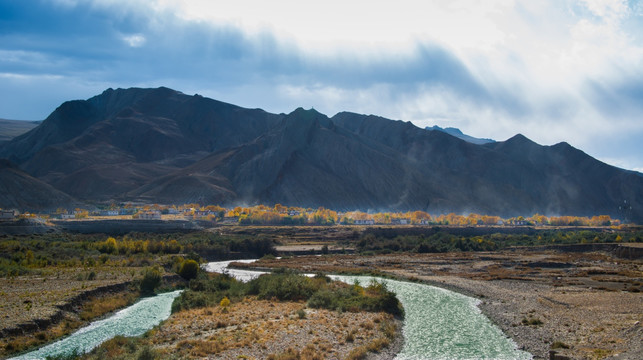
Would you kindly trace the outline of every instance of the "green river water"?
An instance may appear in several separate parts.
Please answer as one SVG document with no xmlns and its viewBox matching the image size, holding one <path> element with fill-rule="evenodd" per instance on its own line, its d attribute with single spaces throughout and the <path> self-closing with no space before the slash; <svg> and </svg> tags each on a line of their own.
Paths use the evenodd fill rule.
<svg viewBox="0 0 643 360">
<path fill-rule="evenodd" d="M 405 343 L 396 360 L 433 359 L 532 359 L 531 354 L 516 349 L 515 343 L 504 335 L 501 330 L 482 314 L 477 306 L 477 300 L 457 293 L 428 285 L 370 277 L 342 276 L 333 275 L 332 278 L 352 284 L 356 281 L 364 285 L 374 281 L 384 282 L 389 289 L 395 292 L 404 307 L 405 313 L 403 332 Z M 34 351 L 14 358 L 15 359 L 43 359 L 47 356 L 70 353 L 74 351 L 86 352 L 117 335 L 130 336 L 137 336 L 154 327 L 170 315 L 171 304 L 181 291 L 175 291 L 144 299 L 104 320 L 97 321 L 65 338 Z M 226 269 L 229 261 L 208 263 L 205 267 L 206 271 L 225 272 L 246 281 L 261 274 L 257 272 Z"/>
<path fill-rule="evenodd" d="M 516 349 L 516 344 L 510 339 L 482 313 L 476 305 L 478 300 L 450 291 L 427 285 L 379 278 L 348 276 L 330 276 L 334 279 L 349 283 L 357 281 L 363 285 L 367 285 L 372 281 L 384 282 L 391 291 L 395 292 L 404 307 L 405 315 L 403 331 L 405 342 L 404 346 L 396 359 L 400 360 L 423 359 L 532 359 L 531 354 Z"/>
<path fill-rule="evenodd" d="M 182 289 L 142 299 L 133 305 L 117 312 L 108 318 L 94 322 L 63 339 L 45 346 L 35 351 L 13 358 L 23 360 L 44 359 L 48 356 L 74 353 L 75 349 L 79 353 L 87 352 L 104 342 L 118 335 L 129 336 L 139 336 L 169 317 L 173 300 L 180 295 Z"/>
</svg>

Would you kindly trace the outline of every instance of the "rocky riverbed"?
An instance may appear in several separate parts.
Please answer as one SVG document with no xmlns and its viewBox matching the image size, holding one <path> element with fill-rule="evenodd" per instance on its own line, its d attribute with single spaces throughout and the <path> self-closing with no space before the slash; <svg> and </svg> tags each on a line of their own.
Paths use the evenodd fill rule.
<svg viewBox="0 0 643 360">
<path fill-rule="evenodd" d="M 413 254 L 395 254 L 364 257 L 352 255 L 334 256 L 315 256 L 276 260 L 264 260 L 250 266 L 295 268 L 307 272 L 376 271 L 396 277 L 425 282 L 457 291 L 479 298 L 481 310 L 521 347 L 540 359 L 549 359 L 551 352 L 574 359 L 643 359 L 641 319 L 643 321 L 643 262 L 639 260 L 624 260 L 602 252 L 580 253 L 564 253 L 553 251 L 520 251 L 485 253 Z"/>
</svg>

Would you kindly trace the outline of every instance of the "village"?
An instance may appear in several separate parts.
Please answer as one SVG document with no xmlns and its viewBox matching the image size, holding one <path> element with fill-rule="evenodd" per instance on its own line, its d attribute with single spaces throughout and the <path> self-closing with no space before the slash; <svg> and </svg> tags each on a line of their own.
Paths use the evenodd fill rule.
<svg viewBox="0 0 643 360">
<path fill-rule="evenodd" d="M 470 213 L 466 215 L 453 213 L 433 215 L 423 211 L 391 212 L 336 211 L 320 207 L 316 209 L 297 207 L 290 207 L 279 204 L 273 206 L 259 205 L 244 207 L 225 208 L 217 205 L 202 206 L 198 204 L 170 205 L 136 205 L 128 203 L 120 205 L 112 204 L 108 207 L 89 210 L 80 208 L 70 209 L 59 208 L 55 211 L 38 213 L 25 212 L 15 209 L 0 209 L 0 221 L 9 221 L 25 218 L 35 219 L 43 221 L 54 220 L 149 220 L 163 221 L 168 220 L 182 220 L 206 222 L 219 225 L 368 225 L 459 226 L 562 226 L 594 227 L 617 226 L 621 225 L 621 220 L 613 219 L 608 215 L 598 215 L 590 217 L 568 216 L 548 216 L 537 214 L 526 217 L 522 216 L 505 218 L 499 216 Z"/>
</svg>

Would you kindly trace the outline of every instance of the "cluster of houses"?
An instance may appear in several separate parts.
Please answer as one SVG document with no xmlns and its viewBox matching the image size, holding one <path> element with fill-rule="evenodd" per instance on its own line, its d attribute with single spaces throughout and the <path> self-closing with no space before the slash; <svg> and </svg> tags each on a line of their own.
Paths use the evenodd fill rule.
<svg viewBox="0 0 643 360">
<path fill-rule="evenodd" d="M 66 210 L 62 211 L 58 210 L 56 213 L 50 214 L 50 218 L 61 219 L 73 219 L 90 217 L 129 217 L 133 219 L 148 220 L 161 220 L 163 214 L 174 215 L 181 215 L 192 218 L 199 218 L 214 214 L 213 212 L 206 210 L 204 211 L 191 208 L 179 210 L 173 207 L 161 210 L 157 209 L 148 209 L 132 207 L 127 208 L 111 209 L 90 211 L 79 209 L 71 211 Z"/>
<path fill-rule="evenodd" d="M 218 218 L 218 223 L 227 224 L 235 224 L 239 223 L 239 217 L 227 214 L 221 217 L 221 213 L 219 212 L 206 209 L 199 209 L 191 208 L 179 209 L 172 207 L 161 210 L 155 209 L 148 209 L 132 207 L 126 208 L 110 209 L 91 211 L 79 209 L 69 211 L 60 209 L 54 213 L 49 214 L 49 218 L 66 220 L 93 217 L 123 217 L 142 220 L 161 220 L 163 214 L 183 216 L 183 217 L 193 219 Z M 14 210 L 0 210 L 0 220 L 10 220 L 14 219 L 18 216 L 18 212 Z M 358 225 L 374 225 L 377 223 L 372 219 L 354 219 L 347 223 Z M 390 224 L 395 225 L 408 225 L 412 223 L 410 219 L 406 218 L 397 218 L 391 220 Z M 302 212 L 298 210 L 284 210 L 278 213 L 294 217 L 300 216 Z M 423 219 L 419 221 L 419 225 L 430 225 L 428 220 Z M 338 212 L 338 217 L 342 217 L 344 214 Z"/>
<path fill-rule="evenodd" d="M 408 225 L 412 224 L 411 220 L 407 218 L 398 218 L 394 219 L 391 219 L 390 224 L 393 225 Z M 372 225 L 376 224 L 374 220 L 370 219 L 355 219 L 357 220 L 353 220 L 353 224 L 356 225 Z M 417 223 L 417 224 L 422 225 L 428 225 L 430 224 L 429 220 L 425 219 L 420 219 Z"/>
<path fill-rule="evenodd" d="M 121 208 L 112 208 L 100 210 L 91 210 L 79 209 L 71 210 L 59 209 L 47 217 L 54 219 L 81 219 L 91 217 L 119 217 L 123 219 L 156 220 L 162 220 L 164 215 L 174 219 L 179 218 L 197 220 L 216 221 L 220 224 L 238 224 L 243 214 L 240 209 L 229 210 L 216 206 L 210 206 L 206 208 L 186 206 L 176 207 L 143 206 L 138 207 L 129 205 Z M 428 219 L 414 219 L 399 217 L 384 221 L 377 217 L 358 212 L 352 213 L 332 212 L 340 224 L 347 225 L 377 225 L 381 224 L 400 225 L 429 225 L 436 224 Z M 476 223 L 467 223 L 471 225 L 481 225 L 516 226 L 541 225 L 547 224 L 539 219 L 524 219 L 522 216 L 503 220 L 496 217 L 491 224 L 486 220 L 478 219 Z M 259 206 L 259 211 L 275 211 L 282 216 L 296 217 L 313 214 L 317 210 L 281 207 L 274 209 Z M 32 217 L 37 216 L 29 213 L 22 214 L 15 210 L 6 210 L 0 209 L 0 221 L 9 221 L 21 217 Z M 255 211 L 246 209 L 242 211 Z"/>
<path fill-rule="evenodd" d="M 111 209 L 95 211 L 89 211 L 81 209 L 77 209 L 72 211 L 58 211 L 54 214 L 50 214 L 50 218 L 67 220 L 68 219 L 86 218 L 90 216 L 95 217 L 114 217 L 121 216 L 130 217 L 138 219 L 142 219 L 161 220 L 161 210 L 144 210 L 133 208 L 122 208 L 120 209 Z"/>
<path fill-rule="evenodd" d="M 0 210 L 0 221 L 2 221 L 13 220 L 18 215 L 16 211 L 14 210 Z"/>
</svg>

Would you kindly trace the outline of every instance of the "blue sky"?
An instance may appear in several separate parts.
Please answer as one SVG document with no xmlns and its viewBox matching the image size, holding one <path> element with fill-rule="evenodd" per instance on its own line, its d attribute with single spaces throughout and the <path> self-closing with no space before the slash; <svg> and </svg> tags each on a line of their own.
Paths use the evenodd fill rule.
<svg viewBox="0 0 643 360">
<path fill-rule="evenodd" d="M 36 120 L 43 119 L 65 100 L 90 98 L 107 88 L 167 86 L 188 94 L 196 93 L 242 106 L 288 113 L 298 107 L 312 107 L 331 116 L 343 110 L 411 121 L 418 126 L 456 127 L 473 136 L 504 140 L 519 132 L 541 144 L 549 145 L 564 141 L 605 162 L 628 169 L 643 170 L 643 1 L 577 0 L 394 1 L 330 0 L 319 2 L 299 1 L 133 0 L 0 0 L 0 118 Z"/>
</svg>

